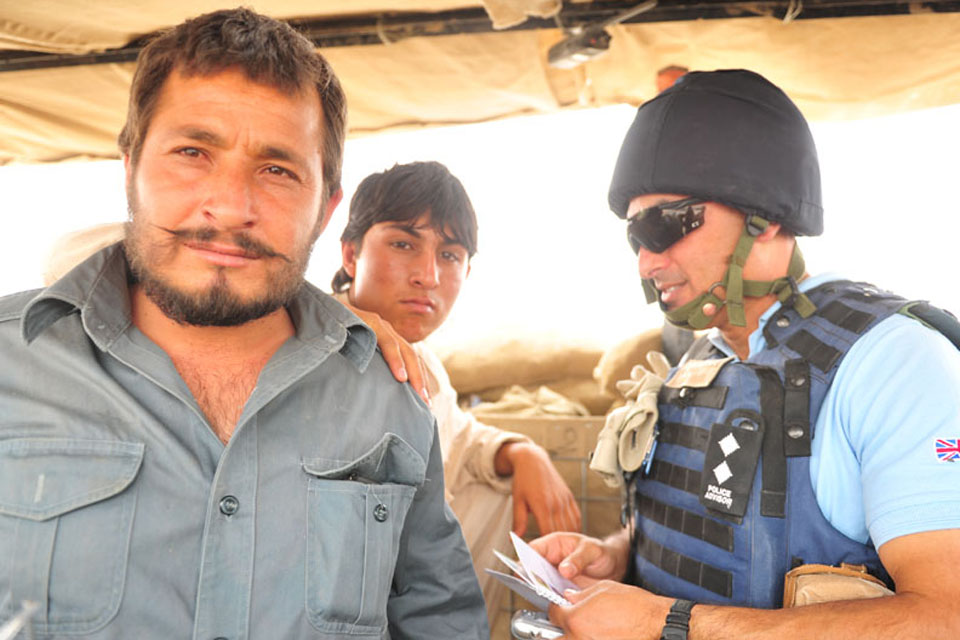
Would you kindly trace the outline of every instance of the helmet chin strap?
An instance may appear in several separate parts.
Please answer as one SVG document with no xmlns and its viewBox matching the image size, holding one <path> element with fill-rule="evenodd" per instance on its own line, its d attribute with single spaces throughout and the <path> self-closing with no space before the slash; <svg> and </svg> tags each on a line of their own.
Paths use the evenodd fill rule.
<svg viewBox="0 0 960 640">
<path fill-rule="evenodd" d="M 809 316 L 817 309 L 806 295 L 799 291 L 797 283 L 805 271 L 805 264 L 799 248 L 795 243 L 786 276 L 770 281 L 743 280 L 743 268 L 756 238 L 770 225 L 763 217 L 747 216 L 744 228 L 735 248 L 723 280 L 715 283 L 706 291 L 693 300 L 672 311 L 664 309 L 666 318 L 673 324 L 682 328 L 696 330 L 705 329 L 725 305 L 730 323 L 735 326 L 746 326 L 743 297 L 762 297 L 773 293 L 783 305 L 792 307 L 803 317 Z M 643 286 L 648 303 L 659 299 L 659 294 L 650 280 L 644 280 Z M 721 299 L 716 293 L 717 288 L 724 288 L 725 298 Z M 711 304 L 714 310 L 709 314 L 703 310 Z"/>
</svg>

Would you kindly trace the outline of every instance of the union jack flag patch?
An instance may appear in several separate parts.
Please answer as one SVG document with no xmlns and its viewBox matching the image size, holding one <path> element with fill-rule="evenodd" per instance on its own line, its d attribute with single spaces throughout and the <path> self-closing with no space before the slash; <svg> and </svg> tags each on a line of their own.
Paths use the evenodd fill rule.
<svg viewBox="0 0 960 640">
<path fill-rule="evenodd" d="M 960 462 L 960 438 L 951 438 L 947 439 L 939 438 L 935 440 L 935 449 L 938 460 L 942 462 Z"/>
</svg>

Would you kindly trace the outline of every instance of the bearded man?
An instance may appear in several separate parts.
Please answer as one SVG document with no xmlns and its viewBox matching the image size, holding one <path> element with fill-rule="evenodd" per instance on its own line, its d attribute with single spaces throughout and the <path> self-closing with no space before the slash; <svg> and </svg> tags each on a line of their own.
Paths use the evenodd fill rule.
<svg viewBox="0 0 960 640">
<path fill-rule="evenodd" d="M 374 334 L 338 303 L 302 281 L 309 253 L 339 200 L 346 103 L 336 75 L 309 41 L 284 24 L 241 8 L 200 16 L 158 36 L 140 54 L 126 126 L 120 136 L 131 217 L 125 241 L 99 251 L 47 289 L 11 295 L 0 302 L 0 351 L 9 365 L 0 375 L 0 399 L 6 419 L 0 429 L 0 620 L 13 614 L 24 600 L 40 603 L 31 628 L 39 638 L 72 638 L 485 638 L 488 634 L 484 605 L 458 523 L 444 502 L 443 470 L 433 417 L 409 385 L 398 384 L 377 352 Z"/>
</svg>

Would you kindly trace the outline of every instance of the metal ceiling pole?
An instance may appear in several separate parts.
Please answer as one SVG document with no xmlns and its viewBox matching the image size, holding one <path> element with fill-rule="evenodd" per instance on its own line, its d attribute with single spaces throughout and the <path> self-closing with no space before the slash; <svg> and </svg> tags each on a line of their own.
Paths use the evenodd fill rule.
<svg viewBox="0 0 960 640">
<path fill-rule="evenodd" d="M 920 2 L 904 0 L 804 0 L 801 11 L 797 16 L 790 15 L 797 3 L 790 0 L 748 1 L 661 0 L 656 7 L 627 19 L 627 23 L 643 23 L 709 19 L 747 18 L 761 16 L 797 19 L 837 18 L 882 15 L 905 15 L 913 13 L 960 13 L 960 0 L 929 0 Z M 391 42 L 413 37 L 426 37 L 472 33 L 490 33 L 495 31 L 484 9 L 478 8 L 434 13 L 394 13 L 345 18 L 288 21 L 319 47 L 339 47 L 380 44 L 386 40 Z M 74 55 L 12 50 L 0 51 L 0 72 L 87 65 L 132 62 L 153 34 L 147 34 L 122 47 L 105 51 Z M 567 28 L 610 20 L 636 4 L 636 0 L 620 0 L 566 4 L 559 16 Z M 552 19 L 531 18 L 504 31 L 556 29 L 558 24 Z"/>
</svg>

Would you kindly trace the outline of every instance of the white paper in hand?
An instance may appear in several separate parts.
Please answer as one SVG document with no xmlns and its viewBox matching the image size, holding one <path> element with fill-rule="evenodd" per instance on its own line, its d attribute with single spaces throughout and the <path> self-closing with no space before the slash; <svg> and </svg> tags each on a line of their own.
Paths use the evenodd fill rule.
<svg viewBox="0 0 960 640">
<path fill-rule="evenodd" d="M 530 577 L 520 564 L 495 549 L 493 552 L 496 556 L 502 562 L 516 574 L 528 583 L 532 582 Z"/>
<path fill-rule="evenodd" d="M 538 578 L 557 594 L 562 594 L 565 589 L 578 590 L 577 586 L 559 573 L 556 568 L 531 547 L 521 538 L 514 533 L 509 532 L 518 556 L 518 559 L 530 578 L 534 579 Z"/>
<path fill-rule="evenodd" d="M 548 611 L 550 600 L 538 594 L 528 582 L 519 578 L 486 568 L 485 571 L 506 585 L 512 590 L 538 609 L 542 611 Z"/>
<path fill-rule="evenodd" d="M 565 589 L 579 590 L 576 585 L 561 576 L 555 568 L 519 537 L 511 532 L 511 536 L 519 561 L 517 562 L 495 550 L 494 554 L 516 574 L 517 578 L 489 569 L 485 570 L 541 610 L 546 611 L 550 602 L 562 606 L 568 606 L 572 604 L 561 595 Z"/>
</svg>

